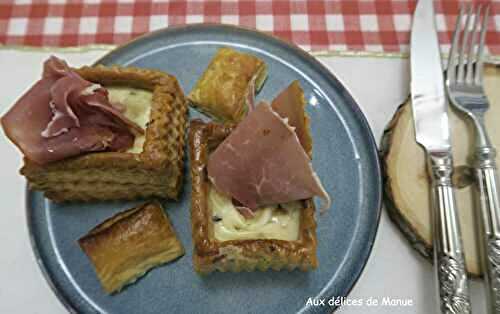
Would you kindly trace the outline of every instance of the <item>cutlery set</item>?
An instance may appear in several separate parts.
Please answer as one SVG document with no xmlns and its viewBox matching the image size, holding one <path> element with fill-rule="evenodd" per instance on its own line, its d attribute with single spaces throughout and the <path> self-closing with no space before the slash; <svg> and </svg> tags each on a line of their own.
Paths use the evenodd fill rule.
<svg viewBox="0 0 500 314">
<path fill-rule="evenodd" d="M 425 149 L 432 190 L 431 196 L 433 213 L 434 264 L 436 271 L 439 308 L 442 313 L 470 313 L 471 309 L 458 214 L 451 178 L 453 166 L 450 133 L 447 111 L 448 100 L 456 109 L 473 122 L 476 134 L 474 160 L 480 207 L 476 214 L 480 226 L 481 258 L 485 280 L 489 313 L 500 313 L 500 207 L 498 191 L 499 184 L 495 162 L 496 150 L 490 143 L 484 123 L 484 117 L 489 106 L 482 84 L 483 76 L 484 45 L 489 11 L 489 6 L 462 7 L 458 16 L 446 73 L 446 79 L 443 78 L 440 52 L 434 19 L 433 0 L 420 0 L 414 14 L 411 36 L 411 87 L 413 116 L 416 134 L 416 141 Z M 465 22 L 462 30 L 464 15 Z"/>
</svg>

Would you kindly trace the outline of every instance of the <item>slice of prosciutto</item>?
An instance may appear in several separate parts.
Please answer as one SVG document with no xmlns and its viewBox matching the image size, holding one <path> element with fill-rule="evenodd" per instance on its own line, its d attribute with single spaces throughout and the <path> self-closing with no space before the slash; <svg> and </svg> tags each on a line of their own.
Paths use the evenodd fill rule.
<svg viewBox="0 0 500 314">
<path fill-rule="evenodd" d="M 107 91 L 99 85 L 85 80 L 74 71 L 62 60 L 51 56 L 45 63 L 42 78 L 27 91 L 1 119 L 2 126 L 7 136 L 22 151 L 26 158 L 40 164 L 44 164 L 88 152 L 109 150 L 114 151 L 123 151 L 132 146 L 135 138 L 134 134 L 143 132 L 142 128 L 126 118 L 118 108 L 109 102 Z"/>
<path fill-rule="evenodd" d="M 289 202 L 319 196 L 324 200 L 322 209 L 330 208 L 330 199 L 313 169 L 310 159 L 301 144 L 293 128 L 266 103 L 260 103 L 234 130 L 217 148 L 209 157 L 207 168 L 208 176 L 217 190 L 231 196 L 246 207 L 255 210 L 262 206 Z"/>
<path fill-rule="evenodd" d="M 279 94 L 273 101 L 271 105 L 272 109 L 282 117 L 287 119 L 287 123 L 294 128 L 298 138 L 301 144 L 308 155 L 312 155 L 312 140 L 309 132 L 307 131 L 309 127 L 309 118 L 306 116 L 305 109 L 306 104 L 303 91 L 298 81 L 293 81 L 290 85 Z"/>
</svg>

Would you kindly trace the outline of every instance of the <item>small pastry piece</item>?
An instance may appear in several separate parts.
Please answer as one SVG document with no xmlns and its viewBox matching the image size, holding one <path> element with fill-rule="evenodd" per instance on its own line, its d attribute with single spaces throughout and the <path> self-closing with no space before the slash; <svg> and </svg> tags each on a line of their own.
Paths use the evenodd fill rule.
<svg viewBox="0 0 500 314">
<path fill-rule="evenodd" d="M 182 91 L 175 77 L 159 71 L 129 67 L 125 68 L 116 66 L 108 67 L 101 66 L 85 67 L 75 70 L 82 78 L 104 88 L 116 110 L 122 110 L 125 117 L 144 130 L 142 134 L 137 132 L 133 141 L 126 150 L 115 151 L 89 152 L 69 158 L 42 164 L 25 157 L 21 173 L 25 175 L 31 188 L 43 191 L 46 197 L 58 202 L 67 201 L 80 201 L 130 199 L 153 197 L 160 197 L 177 199 L 182 186 L 184 151 L 184 143 L 187 115 L 187 105 Z"/>
<path fill-rule="evenodd" d="M 192 205 L 191 209 L 192 231 L 194 245 L 193 262 L 196 271 L 203 274 L 218 270 L 235 272 L 273 269 L 278 270 L 292 270 L 297 268 L 306 271 L 317 267 L 316 248 L 317 244 L 316 233 L 315 210 L 312 198 L 288 204 L 273 205 L 252 212 L 253 218 L 245 218 L 244 212 L 240 213 L 230 198 L 216 191 L 208 178 L 206 169 L 210 153 L 233 131 L 233 125 L 206 124 L 198 120 L 191 121 L 189 137 L 189 146 L 191 162 L 192 190 Z"/>
<path fill-rule="evenodd" d="M 265 63 L 258 58 L 252 55 L 236 51 L 230 48 L 220 48 L 215 55 L 205 71 L 198 81 L 188 97 L 190 104 L 202 112 L 221 122 L 238 122 L 245 116 L 250 107 L 253 107 L 253 100 L 254 94 L 260 90 L 267 76 L 267 69 Z"/>
<path fill-rule="evenodd" d="M 127 284 L 132 283 L 151 269 L 157 266 L 171 261 L 185 254 L 184 248 L 176 236 L 174 230 L 159 203 L 151 202 L 122 212 L 106 220 L 94 228 L 86 235 L 78 240 L 80 246 L 91 261 L 98 277 L 106 293 L 114 293 L 119 291 Z"/>
</svg>

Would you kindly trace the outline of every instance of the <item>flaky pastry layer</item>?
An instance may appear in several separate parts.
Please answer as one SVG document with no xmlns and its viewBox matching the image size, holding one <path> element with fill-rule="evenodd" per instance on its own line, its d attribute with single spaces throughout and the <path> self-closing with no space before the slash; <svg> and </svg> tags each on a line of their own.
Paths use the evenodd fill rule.
<svg viewBox="0 0 500 314">
<path fill-rule="evenodd" d="M 254 95 L 250 95 L 260 90 L 267 76 L 267 68 L 265 63 L 260 59 L 252 55 L 240 52 L 227 47 L 224 47 L 219 49 L 202 75 L 197 82 L 195 86 L 188 96 L 189 103 L 198 110 L 221 122 L 236 122 L 241 120 L 247 113 L 249 104 L 248 99 Z"/>
<path fill-rule="evenodd" d="M 155 266 L 174 260 L 184 254 L 184 248 L 176 236 L 174 230 L 160 204 L 156 202 L 151 202 L 122 212 L 106 220 L 94 228 L 86 235 L 78 240 L 80 246 L 92 262 L 97 275 L 105 291 L 111 293 L 120 291 L 125 285 L 133 282 Z"/>
</svg>

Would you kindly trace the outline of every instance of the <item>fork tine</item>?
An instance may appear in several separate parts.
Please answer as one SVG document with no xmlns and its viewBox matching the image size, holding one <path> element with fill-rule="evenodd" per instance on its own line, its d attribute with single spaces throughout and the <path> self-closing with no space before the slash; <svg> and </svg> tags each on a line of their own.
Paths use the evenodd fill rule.
<svg viewBox="0 0 500 314">
<path fill-rule="evenodd" d="M 464 6 L 462 5 L 460 9 L 459 14 L 457 17 L 454 34 L 453 33 L 452 44 L 448 60 L 447 73 L 447 79 L 451 82 L 455 82 L 456 78 L 457 56 L 459 41 L 461 30 L 461 24 L 464 11 Z"/>
<path fill-rule="evenodd" d="M 470 25 L 469 27 L 471 17 L 472 15 L 472 7 L 471 5 L 467 5 L 467 14 L 465 24 L 463 30 L 463 35 L 460 52 L 459 53 L 459 61 L 457 78 L 457 82 L 463 82 L 464 80 L 465 60 L 465 56 L 468 39 L 470 31 L 469 32 Z"/>
<path fill-rule="evenodd" d="M 477 30 L 481 16 L 481 11 L 482 7 L 480 4 L 477 8 L 476 13 L 474 17 L 473 27 L 472 31 L 472 35 L 469 47 L 469 51 L 467 55 L 467 59 L 466 72 L 465 82 L 468 84 L 472 84 L 473 82 L 473 75 L 474 71 L 473 62 L 474 51 L 475 51 L 478 32 Z"/>
<path fill-rule="evenodd" d="M 476 85 L 482 85 L 483 75 L 484 50 L 485 41 L 485 37 L 487 30 L 487 26 L 489 13 L 489 9 L 490 9 L 489 5 L 486 5 L 486 7 L 484 11 L 483 21 L 482 22 L 480 38 L 478 50 L 477 54 L 477 58 L 475 76 L 474 80 Z"/>
</svg>

